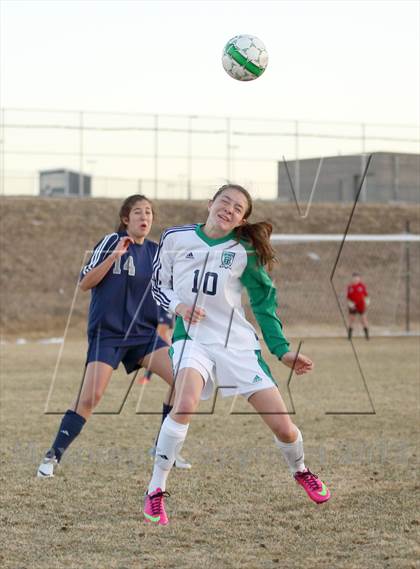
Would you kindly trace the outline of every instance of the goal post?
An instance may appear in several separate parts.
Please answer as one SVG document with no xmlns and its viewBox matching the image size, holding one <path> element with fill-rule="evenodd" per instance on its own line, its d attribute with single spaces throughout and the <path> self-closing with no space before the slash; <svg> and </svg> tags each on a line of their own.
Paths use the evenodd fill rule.
<svg viewBox="0 0 420 569">
<path fill-rule="evenodd" d="M 348 313 L 346 291 L 354 272 L 360 273 L 362 281 L 366 284 L 371 302 L 367 313 L 372 335 L 400 335 L 420 333 L 420 236 L 407 233 L 395 234 L 349 234 L 345 237 L 341 234 L 273 234 L 271 240 L 278 260 L 271 274 L 278 289 L 279 313 L 289 335 L 308 336 L 345 336 L 346 331 L 342 316 Z"/>
</svg>

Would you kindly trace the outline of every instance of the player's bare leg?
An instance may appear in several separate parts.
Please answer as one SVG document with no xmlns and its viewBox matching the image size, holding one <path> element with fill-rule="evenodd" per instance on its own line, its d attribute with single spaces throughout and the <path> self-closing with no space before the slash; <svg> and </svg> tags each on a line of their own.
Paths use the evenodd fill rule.
<svg viewBox="0 0 420 569">
<path fill-rule="evenodd" d="M 145 356 L 142 361 L 142 366 L 149 370 L 153 373 L 158 375 L 171 387 L 165 399 L 165 403 L 169 404 L 172 395 L 173 375 L 172 366 L 167 347 L 163 347 Z"/>
<path fill-rule="evenodd" d="M 264 421 L 274 433 L 276 446 L 279 448 L 297 483 L 302 486 L 310 498 L 317 503 L 326 502 L 330 497 L 330 493 L 323 482 L 305 467 L 304 460 L 303 438 L 299 429 L 293 424 L 283 400 L 277 388 L 273 388 L 262 390 L 253 394 L 248 400 Z"/>
<path fill-rule="evenodd" d="M 366 340 L 369 340 L 369 326 L 367 316 L 364 312 L 364 314 L 361 314 L 361 320 L 363 327 L 364 332 L 365 334 Z"/>
<path fill-rule="evenodd" d="M 249 402 L 260 415 L 263 420 L 273 432 L 277 439 L 286 443 L 291 443 L 295 441 L 297 437 L 298 431 L 297 427 L 293 424 L 285 404 L 277 387 L 262 390 L 253 394 L 248 400 Z"/>
<path fill-rule="evenodd" d="M 349 315 L 348 330 L 348 339 L 350 340 L 352 337 L 353 330 L 356 317 L 355 318 L 355 314 L 350 313 Z"/>
<path fill-rule="evenodd" d="M 85 418 L 85 420 L 89 419 L 93 411 L 102 398 L 111 378 L 113 370 L 112 366 L 103 362 L 91 362 L 87 365 L 82 387 L 79 395 L 74 402 L 71 408 L 73 411 Z"/>
<path fill-rule="evenodd" d="M 192 368 L 183 368 L 178 374 L 176 381 L 176 388 L 175 392 L 174 405 L 170 415 L 173 420 L 182 424 L 189 424 L 192 416 L 198 408 L 202 391 L 204 386 L 204 382 L 200 373 L 196 370 Z"/>
</svg>

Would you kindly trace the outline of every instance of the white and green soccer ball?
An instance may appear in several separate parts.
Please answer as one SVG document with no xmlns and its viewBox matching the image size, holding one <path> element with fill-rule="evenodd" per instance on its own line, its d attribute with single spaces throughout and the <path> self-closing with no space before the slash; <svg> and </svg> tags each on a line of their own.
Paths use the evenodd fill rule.
<svg viewBox="0 0 420 569">
<path fill-rule="evenodd" d="M 229 40 L 225 46 L 223 51 L 222 62 L 225 71 L 233 78 L 240 81 L 251 81 L 256 79 L 262 75 L 266 68 L 268 63 L 268 55 L 265 47 L 262 41 L 257 37 L 250 35 L 237 35 Z"/>
</svg>

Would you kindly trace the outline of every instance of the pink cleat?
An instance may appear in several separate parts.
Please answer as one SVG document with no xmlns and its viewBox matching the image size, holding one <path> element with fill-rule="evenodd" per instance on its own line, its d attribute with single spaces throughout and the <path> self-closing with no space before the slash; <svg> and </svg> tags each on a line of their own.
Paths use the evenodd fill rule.
<svg viewBox="0 0 420 569">
<path fill-rule="evenodd" d="M 158 488 L 150 494 L 146 494 L 145 498 L 144 509 L 144 513 L 145 521 L 159 525 L 167 525 L 169 522 L 165 509 L 164 504 L 164 497 L 169 497 L 169 493 L 161 490 L 162 489 Z"/>
<path fill-rule="evenodd" d="M 328 501 L 330 498 L 330 492 L 324 483 L 315 475 L 308 469 L 304 471 L 295 473 L 294 477 L 297 483 L 302 486 L 312 500 L 317 503 L 322 503 Z"/>
</svg>

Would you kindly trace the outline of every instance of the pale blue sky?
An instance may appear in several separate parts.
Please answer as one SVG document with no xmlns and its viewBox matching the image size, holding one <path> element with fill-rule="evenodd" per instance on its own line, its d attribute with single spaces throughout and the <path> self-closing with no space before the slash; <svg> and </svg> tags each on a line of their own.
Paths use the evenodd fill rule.
<svg viewBox="0 0 420 569">
<path fill-rule="evenodd" d="M 349 120 L 373 122 L 417 123 L 419 110 L 419 3 L 415 1 L 277 1 L 154 1 L 38 1 L 2 0 L 1 5 L 1 100 L 4 107 L 31 107 L 206 114 Z M 225 74 L 220 61 L 223 44 L 237 33 L 251 33 L 261 38 L 266 44 L 270 59 L 267 71 L 260 79 L 251 83 L 236 82 Z"/>
<path fill-rule="evenodd" d="M 6 112 L 3 148 L 3 165 L 6 175 L 2 191 L 9 193 L 37 193 L 38 170 L 65 167 L 94 175 L 94 194 L 110 196 L 137 191 L 140 178 L 143 190 L 159 196 L 185 196 L 190 179 L 196 198 L 229 177 L 252 188 L 255 196 L 274 197 L 276 190 L 277 162 L 284 154 L 288 159 L 376 151 L 418 152 L 418 130 L 412 126 L 419 123 L 420 11 L 417 1 L 216 1 L 158 1 L 0 0 L 1 18 L 1 106 L 8 108 L 63 109 L 93 111 L 117 111 L 185 115 L 207 115 L 328 121 L 356 121 L 358 126 L 300 124 L 299 131 L 332 132 L 349 138 L 302 137 L 296 145 L 294 123 L 234 121 L 231 131 L 274 131 L 287 134 L 275 137 L 234 135 L 227 144 L 225 135 L 195 134 L 189 146 L 187 135 L 159 134 L 159 165 L 154 158 L 155 144 L 153 132 L 94 133 L 87 126 L 146 124 L 153 129 L 153 119 L 103 115 L 85 115 L 83 143 L 77 130 L 15 129 L 13 123 L 79 124 L 79 115 Z M 270 62 L 262 78 L 244 84 L 230 78 L 221 67 L 222 48 L 232 36 L 243 33 L 256 34 L 266 45 Z M 226 129 L 225 120 L 194 120 L 193 129 Z M 410 124 L 411 128 L 368 127 L 366 145 L 361 143 L 362 123 Z M 186 129 L 186 119 L 161 119 L 160 125 Z M 194 158 L 190 164 L 186 156 L 190 149 Z M 121 176 L 132 181 L 120 182 Z"/>
</svg>

